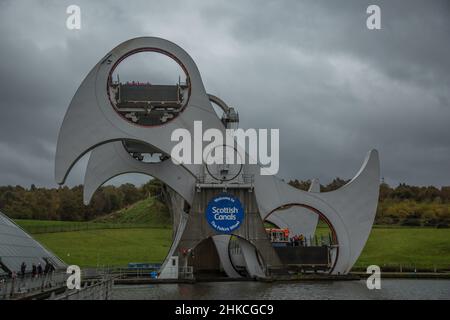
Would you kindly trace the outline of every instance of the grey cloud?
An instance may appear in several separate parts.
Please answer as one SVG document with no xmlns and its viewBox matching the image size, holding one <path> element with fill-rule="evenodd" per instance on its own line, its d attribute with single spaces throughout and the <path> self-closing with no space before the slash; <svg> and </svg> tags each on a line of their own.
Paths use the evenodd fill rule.
<svg viewBox="0 0 450 320">
<path fill-rule="evenodd" d="M 325 183 L 336 176 L 350 178 L 358 169 L 366 153 L 372 146 L 380 150 L 383 176 L 391 183 L 405 182 L 417 184 L 450 185 L 450 93 L 450 45 L 448 36 L 450 32 L 450 5 L 448 1 L 410 1 L 402 0 L 380 1 L 256 1 L 164 1 L 111 1 L 105 2 L 77 1 L 82 10 L 82 31 L 70 31 L 65 28 L 66 8 L 73 1 L 3 1 L 0 5 L 0 97 L 0 184 L 34 184 L 53 186 L 53 160 L 58 130 L 69 102 L 85 75 L 104 54 L 119 43 L 133 37 L 147 35 L 164 37 L 185 48 L 197 63 L 208 91 L 221 97 L 240 111 L 242 127 L 280 128 L 281 142 L 281 177 L 304 179 L 318 177 Z M 366 9 L 369 4 L 379 4 L 382 11 L 382 31 L 370 31 L 365 28 Z M 85 160 L 72 171 L 68 184 L 81 183 Z M 131 181 L 142 182 L 143 177 L 131 176 Z"/>
</svg>

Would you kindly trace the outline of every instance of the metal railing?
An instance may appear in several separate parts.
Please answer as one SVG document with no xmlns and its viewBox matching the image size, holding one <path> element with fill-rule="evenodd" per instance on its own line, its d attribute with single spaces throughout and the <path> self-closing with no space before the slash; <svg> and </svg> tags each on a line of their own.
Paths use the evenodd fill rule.
<svg viewBox="0 0 450 320">
<path fill-rule="evenodd" d="M 53 233 L 68 232 L 83 231 L 87 231 L 109 229 L 119 229 L 142 228 L 164 228 L 169 226 L 166 225 L 155 226 L 151 224 L 127 223 L 121 224 L 117 223 L 95 222 L 82 222 L 78 223 L 73 223 L 50 225 L 40 225 L 32 226 L 24 225 L 24 230 L 31 234 Z"/>
<path fill-rule="evenodd" d="M 226 180 L 223 181 L 214 179 L 209 175 L 205 174 L 201 174 L 196 177 L 198 186 L 199 185 L 205 184 L 212 185 L 225 186 L 232 187 L 241 184 L 249 186 L 253 186 L 254 182 L 254 175 L 252 174 L 241 174 L 239 175 L 235 178 L 230 181 Z M 232 177 L 227 175 L 224 175 L 228 178 Z"/>
<path fill-rule="evenodd" d="M 182 279 L 194 279 L 193 268 L 192 266 L 182 266 L 184 267 L 179 267 L 179 278 Z"/>
<path fill-rule="evenodd" d="M 53 272 L 45 275 L 37 276 L 26 275 L 23 277 L 19 276 L 15 278 L 4 279 L 0 280 L 0 300 L 13 299 L 19 298 L 38 293 L 43 292 L 50 289 L 60 287 L 65 285 L 67 280 L 68 276 L 65 272 Z"/>
<path fill-rule="evenodd" d="M 114 277 L 108 277 L 108 278 L 95 281 L 89 281 L 85 282 L 82 288 L 76 291 L 76 289 L 64 292 L 63 294 L 57 295 L 52 294 L 49 299 L 52 300 L 107 300 L 111 299 L 113 288 Z"/>
<path fill-rule="evenodd" d="M 295 246 L 313 247 L 316 246 L 334 246 L 335 244 L 330 233 L 326 235 L 316 235 L 308 237 L 304 237 L 302 240 L 294 241 L 290 238 L 288 242 L 287 241 L 288 245 Z"/>
<path fill-rule="evenodd" d="M 161 263 L 154 263 L 152 267 L 138 268 L 128 267 L 122 266 L 124 267 L 110 266 L 103 266 L 91 269 L 84 269 L 82 272 L 83 277 L 91 278 L 100 277 L 98 278 L 112 276 L 118 278 L 128 277 L 145 278 L 151 277 L 152 273 L 160 271 Z"/>
</svg>

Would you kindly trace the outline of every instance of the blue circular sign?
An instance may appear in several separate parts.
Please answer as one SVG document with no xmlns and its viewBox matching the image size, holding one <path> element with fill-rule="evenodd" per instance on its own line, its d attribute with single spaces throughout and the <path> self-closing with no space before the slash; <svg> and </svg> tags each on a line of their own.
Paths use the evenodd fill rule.
<svg viewBox="0 0 450 320">
<path fill-rule="evenodd" d="M 239 228 L 244 218 L 244 210 L 241 203 L 238 198 L 228 194 L 222 194 L 215 197 L 209 201 L 206 211 L 206 218 L 211 227 L 220 233 L 228 234 Z"/>
</svg>

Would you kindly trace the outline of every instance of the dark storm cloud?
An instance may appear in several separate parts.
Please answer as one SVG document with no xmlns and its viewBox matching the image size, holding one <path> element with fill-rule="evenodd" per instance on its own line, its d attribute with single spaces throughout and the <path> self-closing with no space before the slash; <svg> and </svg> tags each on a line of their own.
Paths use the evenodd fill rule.
<svg viewBox="0 0 450 320">
<path fill-rule="evenodd" d="M 0 104 L 2 113 L 0 120 L 0 184 L 53 185 L 53 160 L 58 130 L 71 98 L 87 72 L 109 50 L 121 42 L 133 37 L 147 35 L 163 37 L 175 42 L 187 50 L 197 63 L 208 91 L 221 97 L 240 111 L 242 127 L 281 128 L 280 175 L 286 178 L 319 178 L 325 183 L 335 176 L 350 177 L 357 171 L 366 152 L 373 146 L 380 151 L 383 175 L 388 182 L 450 185 L 450 60 L 450 5 L 448 1 L 354 1 L 208 1 L 188 2 L 118 1 L 97 2 L 87 1 L 3 1 L 0 5 Z M 79 4 L 82 12 L 82 30 L 70 31 L 65 28 L 66 8 L 69 4 Z M 370 31 L 365 28 L 368 4 L 380 4 L 382 17 L 382 31 Z M 71 183 L 81 183 L 84 161 L 71 174 Z"/>
</svg>

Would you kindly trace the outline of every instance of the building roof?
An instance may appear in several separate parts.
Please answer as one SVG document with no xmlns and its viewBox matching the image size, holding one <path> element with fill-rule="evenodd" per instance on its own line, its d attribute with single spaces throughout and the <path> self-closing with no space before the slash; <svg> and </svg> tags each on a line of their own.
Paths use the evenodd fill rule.
<svg viewBox="0 0 450 320">
<path fill-rule="evenodd" d="M 19 272 L 22 262 L 25 262 L 27 266 L 27 272 L 31 270 L 33 264 L 41 263 L 41 265 L 45 266 L 45 258 L 57 268 L 62 268 L 67 267 L 65 263 L 44 247 L 10 219 L 7 216 L 0 212 L 0 263 L 10 272 L 14 271 Z"/>
</svg>

